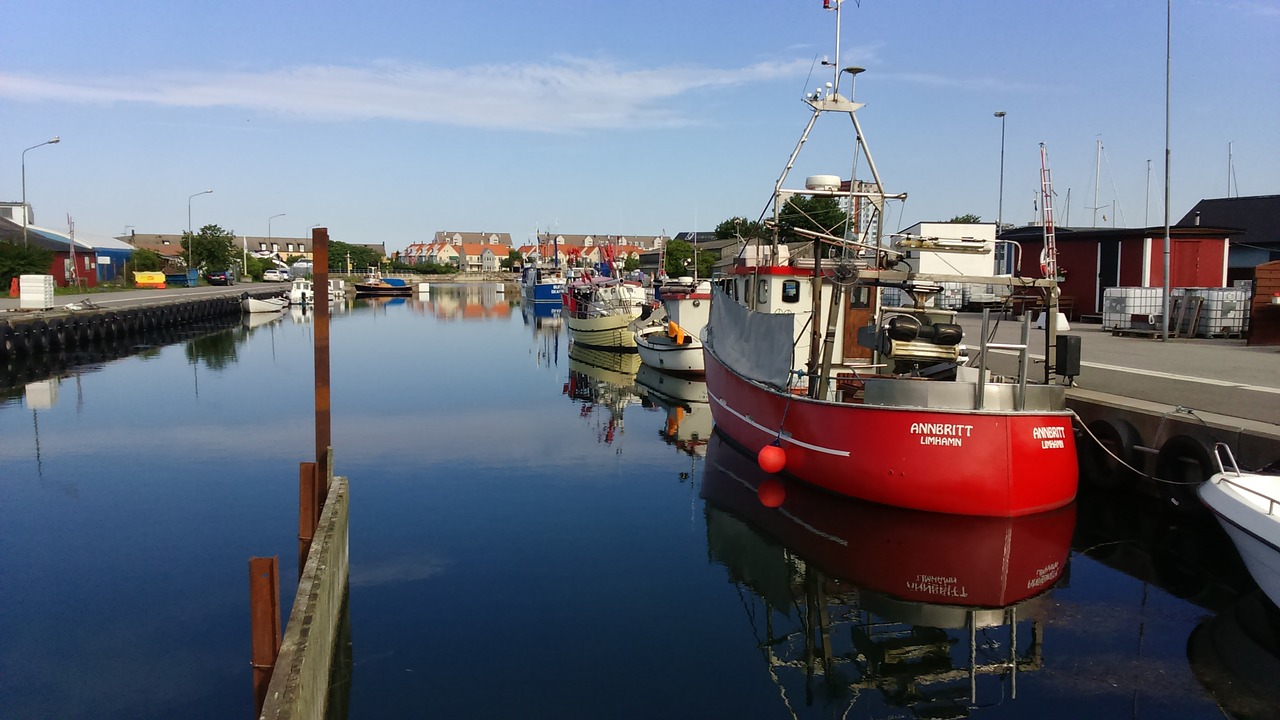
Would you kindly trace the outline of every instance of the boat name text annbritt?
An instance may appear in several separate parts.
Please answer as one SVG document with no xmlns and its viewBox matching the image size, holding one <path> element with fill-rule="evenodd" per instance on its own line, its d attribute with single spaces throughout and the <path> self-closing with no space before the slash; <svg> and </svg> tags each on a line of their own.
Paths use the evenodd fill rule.
<svg viewBox="0 0 1280 720">
<path fill-rule="evenodd" d="M 1045 567 L 1037 570 L 1036 577 L 1028 581 L 1027 586 L 1028 589 L 1036 588 L 1056 580 L 1059 575 L 1060 564 L 1056 561 Z"/>
<path fill-rule="evenodd" d="M 973 425 L 969 425 L 942 423 L 924 423 L 916 422 L 911 425 L 910 432 L 914 434 L 931 435 L 937 435 L 957 437 L 971 437 L 972 433 Z"/>
<path fill-rule="evenodd" d="M 911 591 L 924 593 L 936 596 L 960 598 L 967 597 L 967 590 L 962 586 L 958 585 L 958 580 L 954 577 L 946 577 L 923 575 L 918 575 L 916 579 L 906 583 L 907 589 Z"/>
<path fill-rule="evenodd" d="M 1060 426 L 1038 426 L 1033 429 L 1033 439 L 1041 439 L 1041 449 L 1065 449 L 1066 429 Z"/>
</svg>

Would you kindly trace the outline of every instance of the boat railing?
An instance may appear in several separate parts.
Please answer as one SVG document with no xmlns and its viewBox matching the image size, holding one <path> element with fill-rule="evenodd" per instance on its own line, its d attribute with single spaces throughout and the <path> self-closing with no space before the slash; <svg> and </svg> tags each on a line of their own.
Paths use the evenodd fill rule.
<svg viewBox="0 0 1280 720">
<path fill-rule="evenodd" d="M 1240 471 L 1229 445 L 1222 442 L 1216 442 L 1214 448 L 1214 456 L 1219 468 L 1219 472 L 1215 481 L 1219 483 L 1225 483 L 1239 490 L 1262 499 L 1268 503 L 1267 515 L 1276 515 L 1280 507 L 1280 499 L 1238 482 L 1233 481 L 1228 475 L 1227 465 L 1223 462 L 1223 452 L 1230 463 L 1230 474 L 1238 478 L 1245 477 Z"/>
<path fill-rule="evenodd" d="M 1022 323 L 1021 342 L 1016 344 L 1008 343 L 993 343 L 988 341 L 990 334 L 990 309 L 983 309 L 982 326 L 979 349 L 979 361 L 976 394 L 976 407 L 979 411 L 985 408 L 985 397 L 988 351 L 998 349 L 1018 351 L 1018 367 L 1015 397 L 1015 409 L 1020 411 L 1025 409 L 1026 391 L 1028 372 L 1028 353 L 1030 333 L 1030 314 L 1025 314 Z"/>
</svg>

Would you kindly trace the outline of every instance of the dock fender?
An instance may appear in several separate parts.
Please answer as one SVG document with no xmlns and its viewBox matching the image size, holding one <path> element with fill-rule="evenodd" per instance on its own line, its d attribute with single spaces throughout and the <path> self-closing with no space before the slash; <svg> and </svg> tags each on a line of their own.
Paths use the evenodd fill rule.
<svg viewBox="0 0 1280 720">
<path fill-rule="evenodd" d="M 13 329 L 6 323 L 0 322 L 0 359 L 4 359 L 12 357 L 16 352 Z"/>
<path fill-rule="evenodd" d="M 50 342 L 47 323 L 42 320 L 35 320 L 27 325 L 27 331 L 30 338 L 32 348 L 32 352 L 47 352 L 50 347 Z"/>
<path fill-rule="evenodd" d="M 13 352 L 20 355 L 29 355 L 32 351 L 32 344 L 28 327 L 23 325 L 20 325 L 12 328 Z"/>
<path fill-rule="evenodd" d="M 1180 514 L 1197 514 L 1205 510 L 1196 493 L 1196 488 L 1216 472 L 1212 451 L 1208 443 L 1192 435 L 1181 434 L 1170 437 L 1160 448 L 1155 459 L 1155 476 L 1160 496 L 1170 508 Z"/>
<path fill-rule="evenodd" d="M 62 348 L 66 345 L 66 321 L 60 318 L 55 318 L 48 321 L 46 331 L 49 341 L 51 347 Z"/>
<path fill-rule="evenodd" d="M 1129 468 L 1140 470 L 1137 448 L 1142 442 L 1138 430 L 1127 420 L 1116 418 L 1103 418 L 1087 423 L 1084 441 L 1077 444 L 1081 473 L 1081 479 L 1100 489 L 1110 490 L 1129 485 L 1133 480 L 1135 472 Z"/>
</svg>

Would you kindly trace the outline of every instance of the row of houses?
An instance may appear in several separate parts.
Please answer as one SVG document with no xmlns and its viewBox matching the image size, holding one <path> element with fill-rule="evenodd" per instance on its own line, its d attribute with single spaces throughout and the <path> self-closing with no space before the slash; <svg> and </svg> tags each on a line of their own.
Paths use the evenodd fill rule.
<svg viewBox="0 0 1280 720">
<path fill-rule="evenodd" d="M 409 244 L 397 257 L 401 262 L 412 265 L 432 264 L 455 267 L 465 272 L 490 272 L 499 270 L 503 261 L 512 256 L 515 265 L 535 264 L 573 266 L 595 265 L 608 261 L 624 263 L 629 259 L 640 259 L 643 254 L 661 246 L 666 239 L 661 236 L 645 237 L 637 241 L 626 236 L 604 235 L 539 235 L 537 243 L 513 246 L 509 233 L 436 232 L 433 242 Z"/>
</svg>

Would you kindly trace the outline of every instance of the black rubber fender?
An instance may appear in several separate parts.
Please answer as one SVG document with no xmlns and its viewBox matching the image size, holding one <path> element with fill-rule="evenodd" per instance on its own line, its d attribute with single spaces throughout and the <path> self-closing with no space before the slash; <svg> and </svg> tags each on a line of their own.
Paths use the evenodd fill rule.
<svg viewBox="0 0 1280 720">
<path fill-rule="evenodd" d="M 26 356 L 32 354 L 32 345 L 29 330 L 25 325 L 20 325 L 13 328 L 14 354 Z"/>
<path fill-rule="evenodd" d="M 51 347 L 60 349 L 65 347 L 67 343 L 66 321 L 61 318 L 53 318 L 47 324 L 46 333 L 49 339 L 49 343 Z"/>
<path fill-rule="evenodd" d="M 50 342 L 47 330 L 48 328 L 47 323 L 42 320 L 34 320 L 27 325 L 27 331 L 31 340 L 32 352 L 36 352 L 43 353 L 48 351 L 50 347 Z"/>
<path fill-rule="evenodd" d="M 15 342 L 13 338 L 14 334 L 14 330 L 6 323 L 0 322 L 0 360 L 11 358 L 16 354 Z"/>
<path fill-rule="evenodd" d="M 1205 510 L 1196 493 L 1197 487 L 1217 471 L 1210 446 L 1204 441 L 1194 436 L 1182 434 L 1170 437 L 1160 448 L 1156 456 L 1154 470 L 1159 493 L 1169 507 L 1181 514 L 1197 514 Z"/>
<path fill-rule="evenodd" d="M 1123 419 L 1103 418 L 1087 423 L 1088 432 L 1077 444 L 1082 480 L 1099 489 L 1110 490 L 1131 485 L 1135 476 L 1134 471 L 1128 468 L 1138 468 L 1140 462 L 1136 447 L 1142 444 L 1140 434 L 1131 423 Z"/>
</svg>

